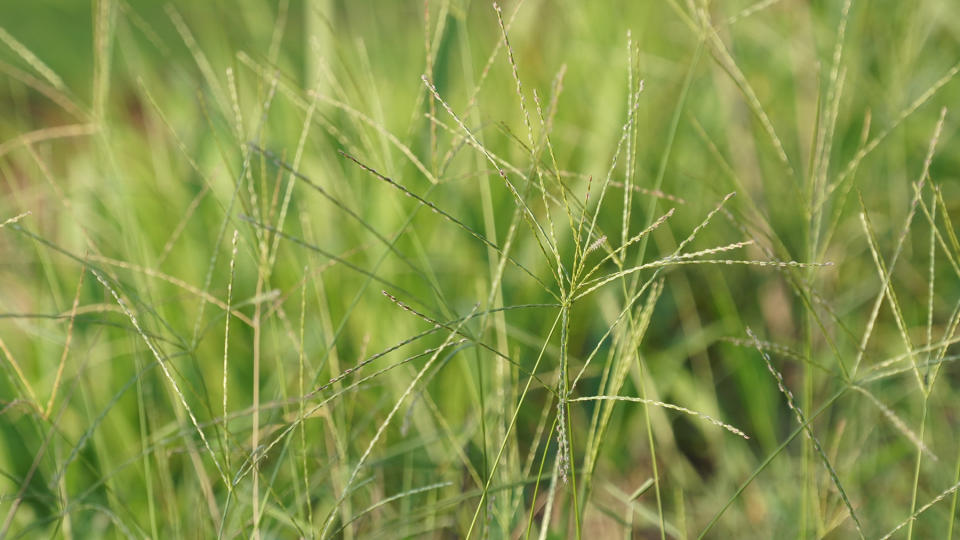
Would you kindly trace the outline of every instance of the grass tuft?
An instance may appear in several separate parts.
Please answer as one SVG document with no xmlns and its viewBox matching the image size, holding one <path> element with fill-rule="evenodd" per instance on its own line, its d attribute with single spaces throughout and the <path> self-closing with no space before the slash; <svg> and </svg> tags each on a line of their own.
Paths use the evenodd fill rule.
<svg viewBox="0 0 960 540">
<path fill-rule="evenodd" d="M 0 335 L 0 539 L 41 537 L 556 538 L 952 538 L 960 516 L 960 454 L 954 441 L 960 333 L 960 257 L 956 120 L 947 108 L 960 97 L 959 7 L 947 2 L 790 2 L 759 0 L 592 3 L 552 2 L 252 2 L 240 10 L 216 3 L 99 0 L 89 3 L 2 3 L 0 37 Z"/>
</svg>

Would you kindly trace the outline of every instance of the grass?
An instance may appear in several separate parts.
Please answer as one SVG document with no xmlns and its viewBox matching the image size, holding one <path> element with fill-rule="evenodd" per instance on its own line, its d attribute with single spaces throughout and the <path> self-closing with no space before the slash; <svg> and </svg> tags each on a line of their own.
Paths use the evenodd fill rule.
<svg viewBox="0 0 960 540">
<path fill-rule="evenodd" d="M 175 537 L 770 538 L 952 538 L 959 518 L 960 460 L 956 437 L 960 268 L 955 110 L 960 93 L 960 14 L 951 2 L 825 2 L 668 0 L 664 2 L 344 2 L 154 3 L 141 0 L 43 1 L 0 6 L 0 280 L 0 538 Z"/>
</svg>

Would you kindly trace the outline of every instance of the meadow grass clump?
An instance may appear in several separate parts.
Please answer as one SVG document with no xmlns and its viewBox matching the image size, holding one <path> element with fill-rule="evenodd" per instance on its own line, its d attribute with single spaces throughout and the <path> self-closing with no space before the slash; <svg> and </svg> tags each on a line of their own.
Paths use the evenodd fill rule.
<svg viewBox="0 0 960 540">
<path fill-rule="evenodd" d="M 955 6 L 935 0 L 916 3 L 668 2 L 354 2 L 154 3 L 141 0 L 97 0 L 92 4 L 12 3 L 0 9 L 0 250 L 0 493 L 0 538 L 171 537 L 771 538 L 951 538 L 957 523 L 960 462 L 955 436 L 960 261 L 953 110 L 960 68 Z"/>
</svg>

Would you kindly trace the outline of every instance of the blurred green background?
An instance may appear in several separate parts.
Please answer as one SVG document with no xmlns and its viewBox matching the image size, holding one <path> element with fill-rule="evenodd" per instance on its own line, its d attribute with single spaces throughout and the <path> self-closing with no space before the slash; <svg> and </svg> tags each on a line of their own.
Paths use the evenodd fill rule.
<svg viewBox="0 0 960 540">
<path fill-rule="evenodd" d="M 956 335 L 960 289 L 958 146 L 954 105 L 960 97 L 960 5 L 949 1 L 507 1 L 502 4 L 512 63 L 493 4 L 471 0 L 202 2 L 11 0 L 0 6 L 0 224 L 0 298 L 0 537 L 547 537 L 880 537 L 947 537 L 954 530 L 958 479 Z M 735 190 L 735 195 L 684 248 L 686 254 L 752 240 L 746 248 L 691 257 L 766 263 L 665 265 L 615 279 L 565 308 L 553 272 L 593 266 L 673 207 L 670 221 L 600 266 L 595 278 L 668 256 Z M 582 377 L 566 399 L 615 394 L 660 402 L 570 401 L 559 415 L 557 399 L 582 368 Z M 793 410 L 746 329 L 756 332 L 795 402 Z M 345 152 L 447 214 L 432 211 L 338 152 Z M 746 432 L 745 439 L 663 402 L 702 413 Z M 522 212 L 498 168 L 525 202 Z M 810 420 L 806 437 L 794 412 Z"/>
</svg>

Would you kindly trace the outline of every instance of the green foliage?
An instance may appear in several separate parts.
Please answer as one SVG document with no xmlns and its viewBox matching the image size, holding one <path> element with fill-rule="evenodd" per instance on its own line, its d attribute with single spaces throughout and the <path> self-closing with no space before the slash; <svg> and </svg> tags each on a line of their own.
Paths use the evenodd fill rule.
<svg viewBox="0 0 960 540">
<path fill-rule="evenodd" d="M 0 3 L 0 310 L 0 537 L 541 537 L 950 537 L 957 522 L 960 458 L 956 438 L 960 277 L 956 113 L 946 108 L 960 99 L 960 9 L 947 0 L 822 2 L 669 0 L 662 2 L 509 1 L 504 6 L 469 0 L 213 2 L 102 0 L 87 3 L 47 1 Z"/>
</svg>

